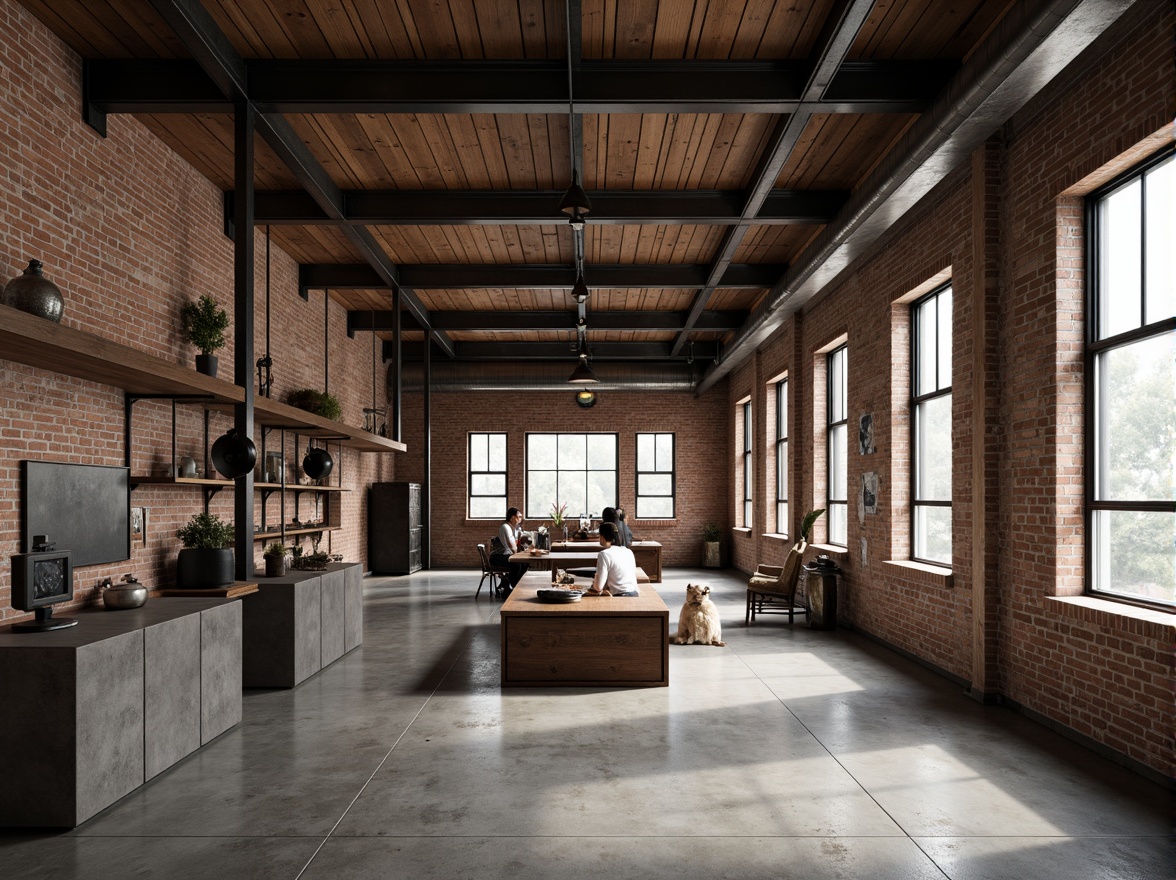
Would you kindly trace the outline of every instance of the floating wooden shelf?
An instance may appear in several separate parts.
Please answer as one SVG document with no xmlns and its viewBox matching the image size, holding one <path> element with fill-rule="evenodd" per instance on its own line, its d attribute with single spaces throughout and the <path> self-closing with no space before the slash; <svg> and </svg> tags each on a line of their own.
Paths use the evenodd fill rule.
<svg viewBox="0 0 1176 880">
<path fill-rule="evenodd" d="M 0 305 L 0 358 L 72 377 L 121 388 L 130 394 L 204 398 L 201 403 L 214 409 L 244 401 L 246 390 L 229 382 L 207 376 L 159 357 L 70 326 L 52 322 L 7 306 Z M 290 429 L 308 437 L 336 440 L 344 446 L 363 452 L 405 452 L 405 444 L 263 397 L 256 397 L 254 407 L 257 425 Z M 195 478 L 176 478 L 174 482 L 201 483 Z M 171 478 L 152 478 L 153 481 L 166 482 Z"/>
<path fill-rule="evenodd" d="M 285 537 L 308 534 L 319 532 L 333 532 L 341 529 L 343 527 L 334 525 L 330 526 L 325 526 L 291 528 L 287 528 L 285 532 Z M 269 532 L 256 532 L 253 537 L 255 541 L 262 540 L 267 540 L 282 537 L 282 532 L 278 531 L 271 531 Z"/>
<path fill-rule="evenodd" d="M 215 597 L 231 599 L 258 592 L 259 588 L 258 584 L 254 582 L 234 582 L 234 583 L 220 588 L 168 589 L 158 590 L 158 595 L 162 597 Z"/>
<path fill-rule="evenodd" d="M 233 481 L 218 479 L 183 477 L 133 475 L 128 478 L 132 485 L 155 484 L 169 484 L 227 488 L 231 488 L 235 485 Z"/>
</svg>

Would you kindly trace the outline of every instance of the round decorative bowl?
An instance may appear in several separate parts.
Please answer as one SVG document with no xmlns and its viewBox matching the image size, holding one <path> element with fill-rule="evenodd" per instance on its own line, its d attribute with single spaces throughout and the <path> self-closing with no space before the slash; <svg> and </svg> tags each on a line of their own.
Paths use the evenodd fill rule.
<svg viewBox="0 0 1176 880">
<path fill-rule="evenodd" d="M 110 610 L 123 610 L 137 608 L 143 606 L 148 598 L 148 588 L 140 583 L 110 586 L 103 591 L 102 597 L 105 607 Z"/>
</svg>

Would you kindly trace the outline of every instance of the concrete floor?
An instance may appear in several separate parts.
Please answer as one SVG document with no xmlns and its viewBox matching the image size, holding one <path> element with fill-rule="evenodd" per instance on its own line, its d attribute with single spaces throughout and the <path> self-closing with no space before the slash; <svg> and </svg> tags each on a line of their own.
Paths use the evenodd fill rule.
<svg viewBox="0 0 1176 880">
<path fill-rule="evenodd" d="M 243 723 L 72 832 L 52 835 L 0 834 L 0 878 L 480 878 L 789 878 L 1110 880 L 1171 880 L 1175 875 L 1169 843 L 1172 793 L 1003 708 L 979 706 L 948 681 L 849 631 L 818 632 L 773 616 L 749 629 L 742 627 L 745 580 L 736 574 L 673 569 L 661 589 L 674 625 L 687 581 L 710 582 L 723 615 L 727 647 L 671 646 L 671 687 L 633 690 L 559 689 L 500 691 L 497 601 L 472 598 L 479 574 L 447 571 L 365 581 L 365 645 L 292 691 L 246 691 Z"/>
</svg>

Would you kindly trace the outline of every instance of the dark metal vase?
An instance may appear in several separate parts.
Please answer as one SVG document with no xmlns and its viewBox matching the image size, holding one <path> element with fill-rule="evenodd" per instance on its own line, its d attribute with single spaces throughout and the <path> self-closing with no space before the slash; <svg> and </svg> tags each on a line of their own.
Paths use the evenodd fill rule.
<svg viewBox="0 0 1176 880">
<path fill-rule="evenodd" d="M 28 266 L 21 275 L 10 280 L 3 290 L 3 304 L 58 323 L 62 320 L 64 302 L 61 292 L 53 282 L 43 276 L 42 271 L 43 264 L 39 260 L 31 259 Z"/>
</svg>

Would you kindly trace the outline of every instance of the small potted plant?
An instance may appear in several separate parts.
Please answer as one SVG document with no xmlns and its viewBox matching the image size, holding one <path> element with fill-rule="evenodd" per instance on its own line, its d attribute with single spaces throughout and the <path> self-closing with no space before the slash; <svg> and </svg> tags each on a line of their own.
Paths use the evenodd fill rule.
<svg viewBox="0 0 1176 880">
<path fill-rule="evenodd" d="M 568 536 L 568 532 L 565 520 L 567 508 L 567 504 L 563 503 L 553 502 L 551 510 L 551 517 L 554 529 L 562 532 L 563 539 L 566 543 Z"/>
<path fill-rule="evenodd" d="M 265 548 L 263 555 L 265 562 L 265 576 L 271 578 L 282 577 L 285 573 L 285 563 L 286 549 L 282 543 L 278 542 L 273 542 Z"/>
<path fill-rule="evenodd" d="M 816 521 L 825 511 L 825 509 L 817 509 L 808 512 L 803 519 L 800 532 L 800 539 L 794 546 L 799 552 L 803 553 L 807 546 L 809 534 L 813 525 Z"/>
<path fill-rule="evenodd" d="M 195 514 L 177 533 L 184 548 L 180 550 L 177 565 L 177 588 L 214 588 L 232 583 L 234 579 L 234 558 L 232 546 L 235 537 L 232 523 L 222 521 L 219 517 L 205 513 Z"/>
<path fill-rule="evenodd" d="M 720 540 L 721 532 L 717 524 L 709 520 L 703 527 L 703 567 L 718 568 L 721 564 L 721 547 Z"/>
<path fill-rule="evenodd" d="M 334 421 L 338 421 L 342 415 L 340 403 L 334 395 L 309 388 L 291 390 L 287 395 L 286 402 L 290 405 L 321 416 Z"/>
<path fill-rule="evenodd" d="M 209 294 L 204 294 L 198 300 L 185 303 L 181 310 L 182 334 L 185 341 L 196 346 L 202 353 L 196 357 L 196 368 L 200 373 L 215 377 L 217 372 L 217 359 L 213 353 L 225 345 L 225 331 L 229 325 L 228 313 Z"/>
</svg>

